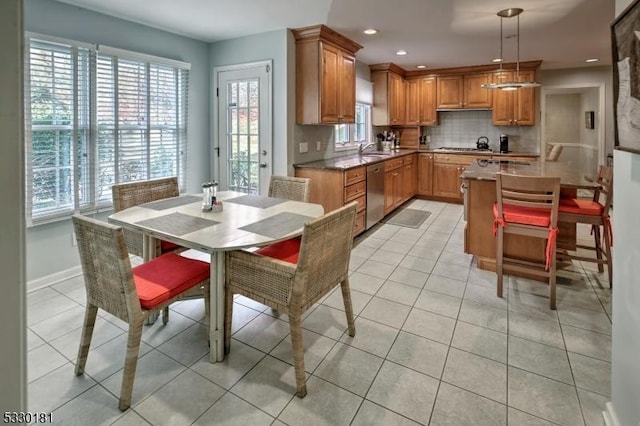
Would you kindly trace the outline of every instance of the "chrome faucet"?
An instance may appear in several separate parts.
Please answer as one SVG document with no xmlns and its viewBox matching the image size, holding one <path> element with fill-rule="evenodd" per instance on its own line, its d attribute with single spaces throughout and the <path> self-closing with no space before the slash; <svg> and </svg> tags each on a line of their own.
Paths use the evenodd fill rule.
<svg viewBox="0 0 640 426">
<path fill-rule="evenodd" d="M 361 155 L 362 155 L 365 150 L 370 147 L 375 145 L 375 143 L 371 142 L 367 143 L 363 143 L 359 144 L 358 149 L 358 154 Z"/>
</svg>

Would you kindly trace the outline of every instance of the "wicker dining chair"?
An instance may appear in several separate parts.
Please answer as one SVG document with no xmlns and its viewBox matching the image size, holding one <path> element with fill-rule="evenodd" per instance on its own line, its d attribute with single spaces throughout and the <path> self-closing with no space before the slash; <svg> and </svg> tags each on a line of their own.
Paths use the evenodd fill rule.
<svg viewBox="0 0 640 426">
<path fill-rule="evenodd" d="M 154 201 L 166 198 L 176 197 L 180 195 L 178 181 L 177 177 L 164 178 L 118 184 L 112 186 L 112 196 L 114 211 L 118 212 L 127 208 Z M 126 244 L 130 253 L 140 257 L 143 257 L 143 237 L 142 233 L 125 229 L 124 232 Z M 175 244 L 166 241 L 156 240 L 156 248 L 151 257 L 167 252 L 184 249 Z"/>
<path fill-rule="evenodd" d="M 118 407 L 123 411 L 131 406 L 132 392 L 144 320 L 155 310 L 162 309 L 178 299 L 183 292 L 200 285 L 209 290 L 210 267 L 207 262 L 187 258 L 174 253 L 167 253 L 140 265 L 132 269 L 122 228 L 84 216 L 74 215 L 72 219 L 77 241 L 85 284 L 87 298 L 85 315 L 75 371 L 75 375 L 82 375 L 84 372 L 98 309 L 103 310 L 128 323 L 129 327 L 126 354 Z M 205 294 L 205 300 L 208 305 L 209 295 L 207 290 Z"/>
<path fill-rule="evenodd" d="M 112 186 L 112 194 L 114 210 L 116 212 L 135 206 L 166 198 L 176 197 L 180 195 L 177 177 L 169 177 L 156 179 L 118 184 Z M 140 257 L 143 256 L 143 234 L 132 230 L 124 229 L 125 240 L 130 253 Z M 165 253 L 186 251 L 186 248 L 168 241 L 155 239 L 156 246 L 150 257 L 155 257 Z M 184 299 L 204 298 L 205 288 L 192 288 L 181 297 Z M 169 318 L 169 308 L 162 310 L 162 321 L 166 324 Z M 205 305 L 205 316 L 209 318 L 209 304 Z M 155 322 L 155 316 L 150 316 L 149 323 Z"/>
<path fill-rule="evenodd" d="M 240 294 L 266 305 L 282 313 L 288 314 L 293 352 L 296 382 L 296 395 L 302 399 L 306 394 L 305 375 L 301 320 L 304 312 L 335 287 L 340 284 L 345 308 L 349 335 L 355 336 L 355 328 L 348 275 L 348 268 L 352 244 L 357 203 L 353 202 L 348 205 L 338 209 L 305 224 L 301 239 L 292 239 L 267 246 L 255 252 L 233 251 L 227 253 L 225 261 L 225 318 L 224 322 L 225 342 L 225 353 L 230 353 L 233 294 Z"/>
<path fill-rule="evenodd" d="M 296 201 L 309 202 L 310 198 L 310 178 L 303 178 L 284 176 L 271 176 L 268 193 L 269 197 L 281 198 Z"/>
<path fill-rule="evenodd" d="M 560 177 L 524 176 L 496 173 L 496 191 L 497 201 L 493 208 L 494 214 L 494 233 L 496 237 L 496 253 L 497 295 L 502 298 L 503 293 L 503 274 L 505 266 L 510 270 L 547 278 L 549 287 L 549 305 L 552 310 L 556 310 L 556 245 L 558 230 L 557 226 L 560 189 Z M 504 234 L 512 234 L 546 240 L 546 247 L 544 251 L 544 261 L 540 263 L 528 260 L 510 257 L 506 256 L 504 252 Z"/>
</svg>

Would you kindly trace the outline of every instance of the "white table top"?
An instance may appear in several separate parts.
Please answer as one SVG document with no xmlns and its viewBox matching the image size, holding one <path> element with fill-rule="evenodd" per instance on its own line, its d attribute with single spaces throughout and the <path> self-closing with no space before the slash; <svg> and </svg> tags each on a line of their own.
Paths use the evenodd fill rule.
<svg viewBox="0 0 640 426">
<path fill-rule="evenodd" d="M 247 194 L 228 191 L 218 192 L 218 200 L 223 201 L 223 212 L 202 212 L 201 197 L 197 196 L 198 201 L 159 210 L 142 205 L 129 208 L 109 216 L 110 223 L 137 230 L 151 236 L 160 238 L 187 247 L 210 253 L 262 245 L 292 237 L 301 233 L 303 224 L 292 229 L 301 219 L 298 215 L 314 218 L 320 217 L 324 212 L 322 205 L 286 200 L 267 208 L 254 207 L 227 201 Z M 219 222 L 188 233 L 179 234 L 170 231 L 167 226 L 145 223 L 143 221 L 174 215 L 165 222 L 169 224 L 172 218 L 177 218 L 176 214 L 189 216 L 182 219 L 197 218 Z M 293 218 L 289 225 L 284 225 L 286 232 L 282 234 L 268 222 L 262 229 L 259 223 L 251 232 L 241 228 L 275 216 L 273 220 Z"/>
</svg>

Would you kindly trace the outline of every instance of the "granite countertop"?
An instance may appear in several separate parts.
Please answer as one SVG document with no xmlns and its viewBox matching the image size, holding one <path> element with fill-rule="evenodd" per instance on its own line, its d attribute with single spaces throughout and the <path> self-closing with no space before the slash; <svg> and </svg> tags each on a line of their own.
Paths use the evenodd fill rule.
<svg viewBox="0 0 640 426">
<path fill-rule="evenodd" d="M 345 170 L 361 166 L 364 166 L 385 161 L 390 159 L 404 156 L 416 153 L 418 151 L 414 149 L 401 149 L 397 151 L 382 152 L 380 151 L 367 151 L 362 155 L 356 154 L 305 163 L 293 164 L 294 168 L 306 168 L 329 169 Z"/>
<path fill-rule="evenodd" d="M 589 189 L 598 187 L 597 182 L 579 171 L 568 168 L 565 164 L 556 162 L 546 162 L 544 163 L 537 161 L 530 162 L 522 161 L 479 160 L 469 165 L 461 175 L 462 179 L 473 180 L 495 180 L 495 176 L 498 172 L 516 175 L 529 176 L 560 176 L 562 187 L 585 188 Z"/>
<path fill-rule="evenodd" d="M 459 150 L 437 149 L 432 149 L 430 150 L 422 150 L 419 152 L 425 152 L 437 154 L 437 153 L 452 154 L 470 155 L 479 156 L 488 156 L 511 157 L 534 157 L 538 158 L 540 156 L 538 153 L 526 152 L 516 152 L 502 153 L 489 150 Z"/>
</svg>

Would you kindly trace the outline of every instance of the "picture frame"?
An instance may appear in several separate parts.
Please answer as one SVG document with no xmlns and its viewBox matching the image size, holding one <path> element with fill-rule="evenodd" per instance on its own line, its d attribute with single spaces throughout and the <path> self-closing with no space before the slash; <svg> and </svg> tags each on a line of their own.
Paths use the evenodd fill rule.
<svg viewBox="0 0 640 426">
<path fill-rule="evenodd" d="M 585 128 L 590 129 L 594 129 L 594 111 L 585 111 Z"/>
<path fill-rule="evenodd" d="M 611 25 L 612 58 L 613 70 L 614 114 L 614 149 L 622 150 L 640 154 L 640 0 L 634 0 Z"/>
</svg>

